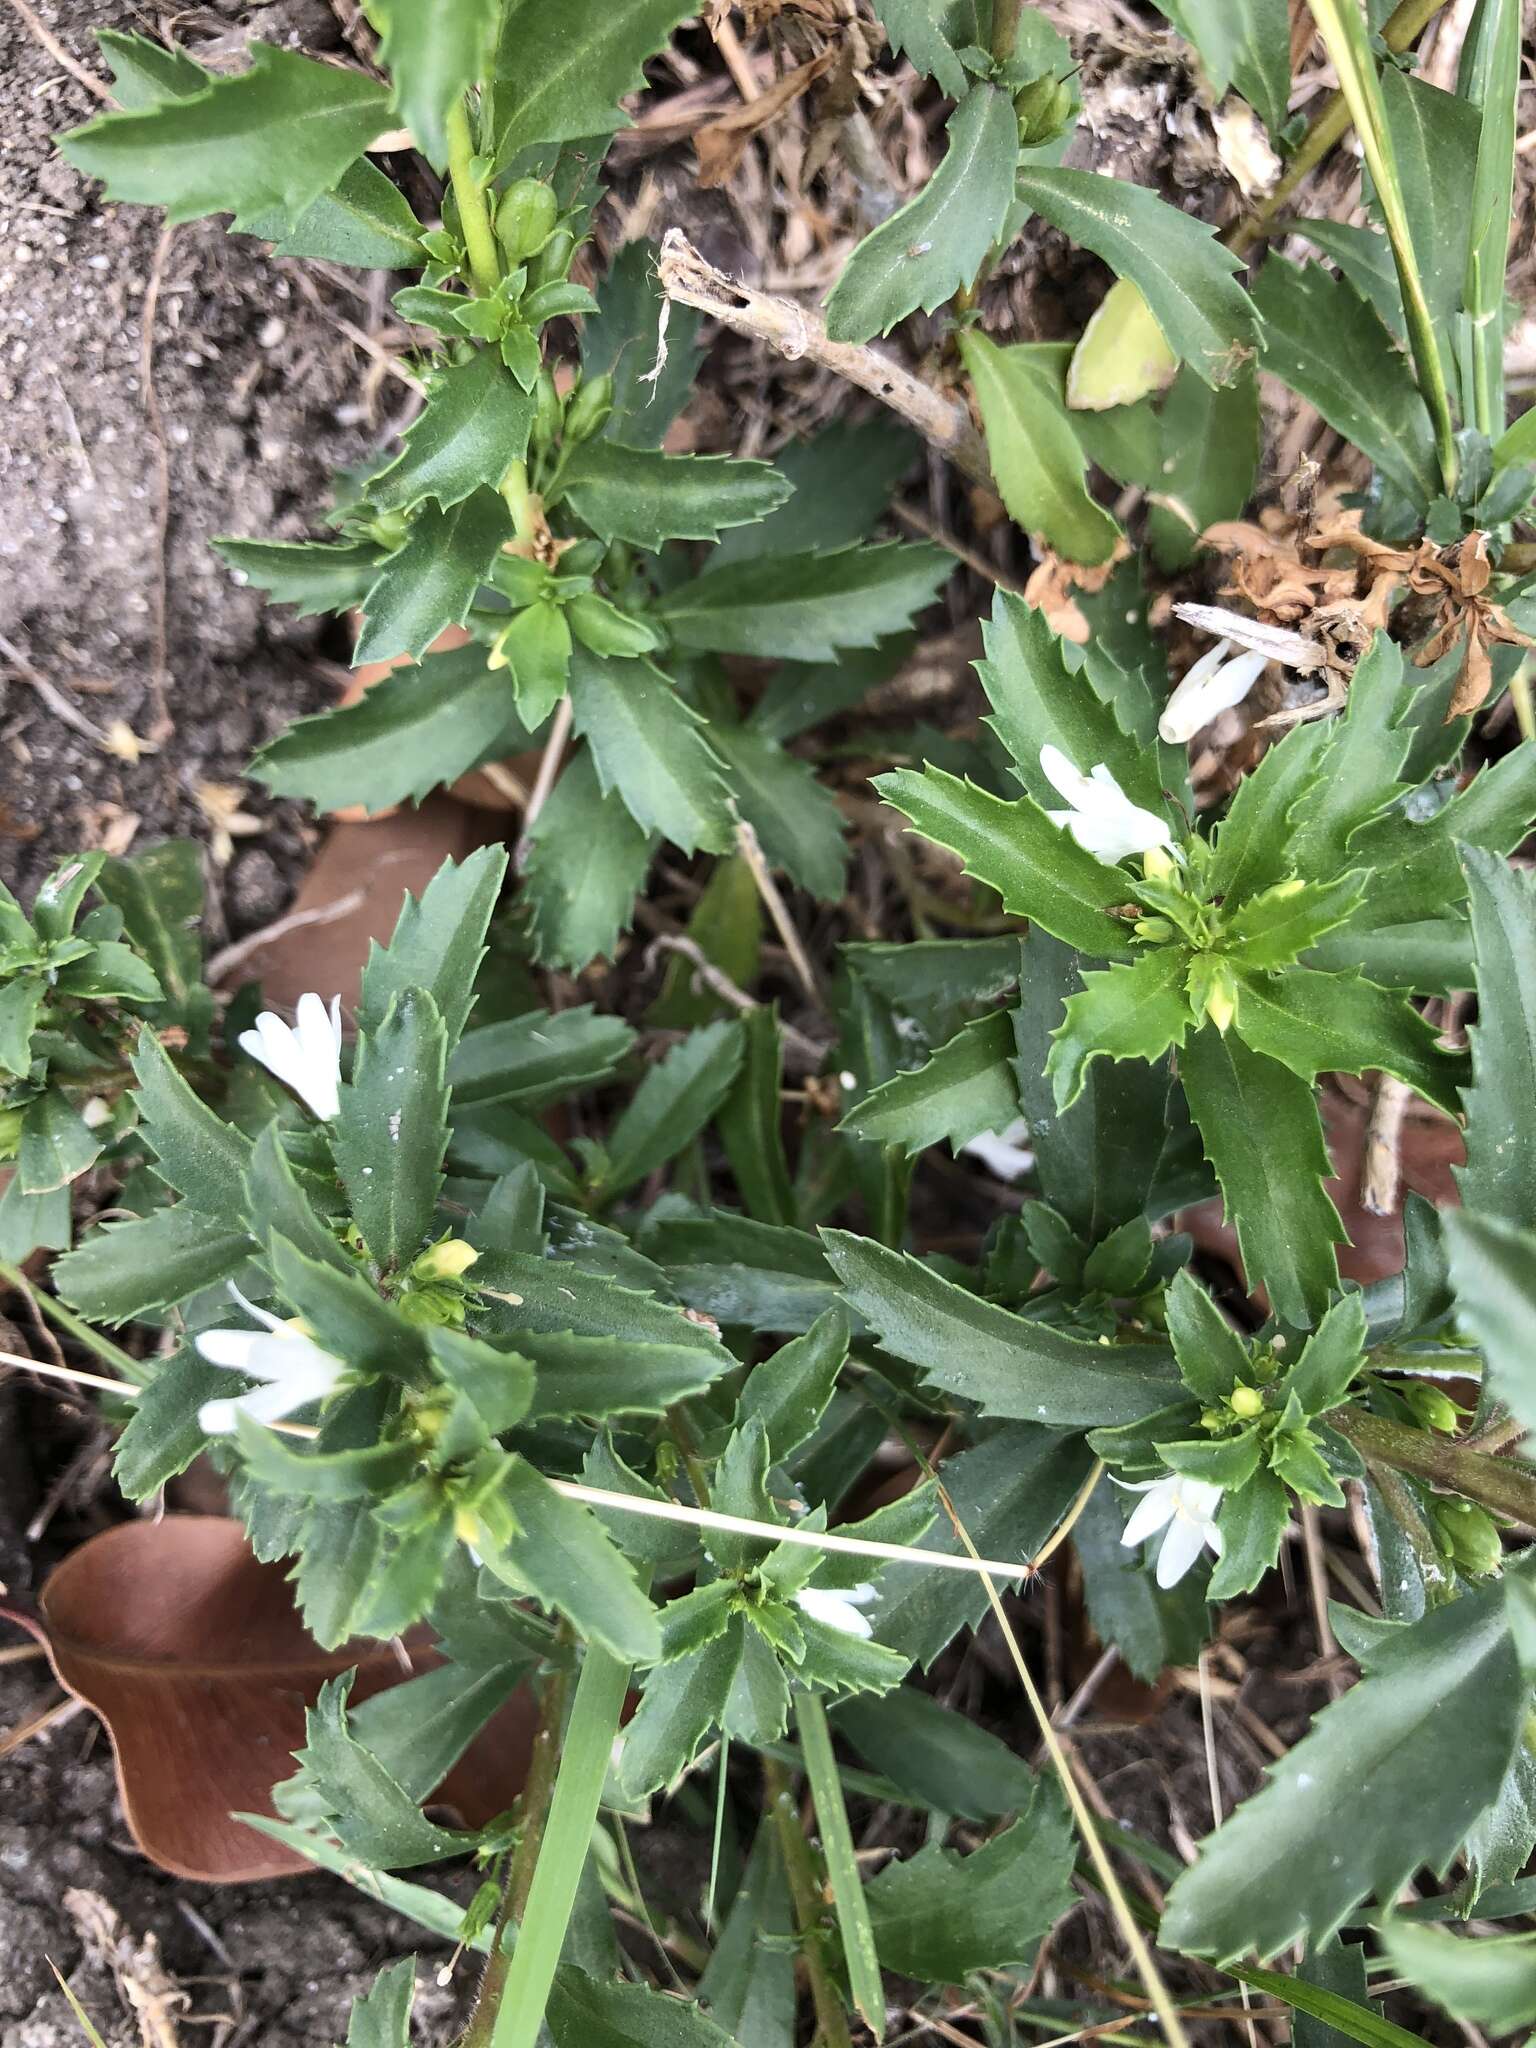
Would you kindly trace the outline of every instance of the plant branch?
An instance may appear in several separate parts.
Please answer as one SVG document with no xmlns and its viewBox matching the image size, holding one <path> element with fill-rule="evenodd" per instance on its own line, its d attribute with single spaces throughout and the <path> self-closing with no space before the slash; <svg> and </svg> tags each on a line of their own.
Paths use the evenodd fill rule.
<svg viewBox="0 0 1536 2048">
<path fill-rule="evenodd" d="M 810 1845 L 806 1839 L 792 1792 L 789 1772 L 783 1763 L 765 1754 L 763 1761 L 765 1803 L 775 1828 L 823 2048 L 851 2048 L 851 2040 L 842 1999 L 827 1964 L 820 1930 L 821 1890 Z"/>
<path fill-rule="evenodd" d="M 495 291 L 501 275 L 496 242 L 483 190 L 474 167 L 475 153 L 466 106 L 461 100 L 448 111 L 446 126 L 449 155 L 449 172 L 465 248 L 476 289 L 487 296 Z"/>
<path fill-rule="evenodd" d="M 1254 210 L 1227 230 L 1221 240 L 1236 254 L 1245 254 L 1253 245 L 1268 238 L 1299 187 L 1351 127 L 1351 114 L 1343 93 L 1337 90 L 1328 95 L 1312 118 L 1281 179 Z M 1405 50 L 1444 4 L 1446 0 L 1402 0 L 1382 29 L 1383 43 L 1394 52 Z"/>
<path fill-rule="evenodd" d="M 816 312 L 737 282 L 709 264 L 676 227 L 664 236 L 657 278 L 668 300 L 694 306 L 740 335 L 765 342 L 791 361 L 807 357 L 882 401 L 971 478 L 995 490 L 984 444 L 964 406 L 949 399 L 878 349 L 833 341 Z"/>
<path fill-rule="evenodd" d="M 1013 55 L 1017 42 L 1022 11 L 1022 0 L 994 0 L 990 52 L 996 64 L 1006 64 Z"/>
<path fill-rule="evenodd" d="M 1352 1405 L 1332 1412 L 1328 1421 L 1359 1450 L 1369 1463 L 1411 1475 L 1469 1498 L 1526 1526 L 1536 1530 L 1536 1473 L 1507 1459 L 1423 1432 Z"/>
</svg>

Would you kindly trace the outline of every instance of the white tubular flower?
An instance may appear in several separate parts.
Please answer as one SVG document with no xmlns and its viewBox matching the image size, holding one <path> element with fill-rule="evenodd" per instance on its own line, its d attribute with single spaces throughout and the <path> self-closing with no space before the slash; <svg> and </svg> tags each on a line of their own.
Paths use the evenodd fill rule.
<svg viewBox="0 0 1536 2048">
<path fill-rule="evenodd" d="M 1166 1528 L 1158 1556 L 1155 1575 L 1158 1586 L 1166 1590 L 1179 1582 L 1207 1547 L 1218 1557 L 1223 1553 L 1223 1541 L 1215 1520 L 1224 1492 L 1217 1484 L 1172 1472 L 1158 1479 L 1131 1485 L 1117 1481 L 1144 1496 L 1131 1516 L 1120 1541 L 1127 1547 L 1136 1547 Z"/>
<path fill-rule="evenodd" d="M 1020 1117 L 998 1132 L 983 1132 L 960 1146 L 961 1153 L 977 1158 L 995 1178 L 1008 1183 L 1019 1178 L 1034 1166 L 1035 1154 L 1028 1141 L 1030 1133 L 1028 1123 Z"/>
<path fill-rule="evenodd" d="M 1246 699 L 1270 658 L 1263 651 L 1248 651 L 1233 655 L 1231 639 L 1223 638 L 1192 665 L 1169 699 L 1159 720 L 1159 735 L 1166 744 L 1184 744 L 1222 712 Z"/>
<path fill-rule="evenodd" d="M 339 1109 L 341 1031 L 340 996 L 333 997 L 328 1011 L 319 994 L 305 993 L 298 1001 L 294 1027 L 270 1011 L 259 1013 L 254 1028 L 239 1034 L 239 1045 L 300 1098 L 321 1121 L 335 1118 Z"/>
<path fill-rule="evenodd" d="M 206 1401 L 199 1411 L 199 1424 L 207 1435 L 233 1434 L 240 1413 L 267 1425 L 333 1393 L 345 1370 L 345 1365 L 301 1333 L 251 1302 L 231 1283 L 228 1290 L 242 1309 L 262 1327 L 254 1330 L 212 1330 L 195 1338 L 195 1349 L 205 1361 L 265 1383 L 235 1398 Z"/>
<path fill-rule="evenodd" d="M 845 1590 L 832 1590 L 808 1586 L 794 1596 L 794 1603 L 813 1620 L 848 1634 L 866 1639 L 873 1636 L 873 1626 L 859 1610 L 872 1604 L 877 1597 L 874 1586 L 864 1583 Z"/>
<path fill-rule="evenodd" d="M 1114 864 L 1130 855 L 1173 844 L 1166 820 L 1132 803 L 1106 765 L 1097 763 L 1089 774 L 1082 774 L 1058 748 L 1048 744 L 1040 749 L 1041 772 L 1072 808 L 1045 812 L 1053 824 L 1068 831 L 1079 847 L 1106 864 Z"/>
</svg>

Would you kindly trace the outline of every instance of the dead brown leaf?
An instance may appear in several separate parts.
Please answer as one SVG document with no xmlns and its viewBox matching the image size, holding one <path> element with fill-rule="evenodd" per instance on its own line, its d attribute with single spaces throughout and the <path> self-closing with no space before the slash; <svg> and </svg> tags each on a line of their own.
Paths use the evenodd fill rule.
<svg viewBox="0 0 1536 2048">
<path fill-rule="evenodd" d="M 326 1679 L 356 1664 L 356 1702 L 441 1662 L 428 1640 L 412 1638 L 403 1663 L 394 1646 L 368 1641 L 322 1651 L 304 1629 L 283 1565 L 258 1562 L 236 1521 L 212 1516 L 170 1515 L 158 1522 L 136 1521 L 107 1530 L 75 1550 L 46 1582 L 41 1605 L 46 1645 L 58 1681 L 101 1716 L 112 1739 L 125 1818 L 144 1855 L 174 1874 L 207 1882 L 244 1882 L 308 1870 L 306 1859 L 231 1817 L 238 1811 L 273 1815 L 272 1787 L 293 1773 L 292 1752 L 304 1743 L 304 1714 Z M 471 1745 L 435 1797 L 476 1827 L 506 1809 L 522 1785 L 536 1717 L 530 1694 L 519 1688 Z"/>
<path fill-rule="evenodd" d="M 837 60 L 837 52 L 831 46 L 778 79 L 753 100 L 738 105 L 700 129 L 695 139 L 699 168 L 698 183 L 705 188 L 725 184 L 736 171 L 748 142 L 797 101 L 815 81 L 830 71 Z"/>
</svg>

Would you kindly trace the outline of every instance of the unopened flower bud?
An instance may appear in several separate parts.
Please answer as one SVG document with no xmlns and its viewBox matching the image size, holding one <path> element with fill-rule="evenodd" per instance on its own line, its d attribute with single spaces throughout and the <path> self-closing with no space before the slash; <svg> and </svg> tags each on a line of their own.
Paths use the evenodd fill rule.
<svg viewBox="0 0 1536 2048">
<path fill-rule="evenodd" d="M 1256 1388 L 1239 1384 L 1233 1388 L 1228 1397 L 1229 1404 L 1234 1414 L 1243 1419 L 1252 1419 L 1263 1413 L 1265 1404 L 1262 1393 Z"/>
<path fill-rule="evenodd" d="M 545 367 L 540 370 L 535 389 L 535 406 L 534 435 L 537 441 L 546 444 L 553 441 L 559 431 L 561 416 L 560 400 L 550 371 Z"/>
<path fill-rule="evenodd" d="M 559 212 L 557 197 L 549 185 L 531 176 L 516 179 L 504 192 L 498 204 L 495 219 L 496 232 L 511 262 L 515 265 L 532 256 L 545 244 L 555 227 Z"/>
<path fill-rule="evenodd" d="M 612 410 L 614 382 L 610 373 L 604 373 L 596 377 L 583 380 L 568 404 L 565 418 L 564 437 L 569 444 L 586 440 L 597 432 Z"/>
<path fill-rule="evenodd" d="M 1486 1510 L 1471 1501 L 1457 1499 L 1436 1501 L 1433 1512 L 1447 1550 L 1454 1564 L 1469 1575 L 1484 1576 L 1498 1572 L 1502 1561 L 1502 1544 L 1498 1528 Z"/>
<path fill-rule="evenodd" d="M 567 229 L 557 228 L 548 238 L 529 265 L 529 283 L 534 287 L 564 279 L 575 247 L 575 239 Z"/>
<path fill-rule="evenodd" d="M 450 1238 L 432 1247 L 415 1262 L 413 1271 L 416 1278 L 428 1282 L 460 1278 L 480 1257 L 479 1251 L 463 1239 Z"/>
<path fill-rule="evenodd" d="M 1159 845 L 1148 848 L 1142 858 L 1143 872 L 1147 879 L 1162 883 L 1169 883 L 1177 876 L 1177 864 L 1165 847 Z"/>
<path fill-rule="evenodd" d="M 1402 1389 L 1405 1401 L 1421 1427 L 1453 1436 L 1458 1430 L 1460 1418 L 1456 1406 L 1440 1388 L 1422 1383 L 1414 1383 Z"/>
<path fill-rule="evenodd" d="M 1222 964 L 1211 976 L 1205 1000 L 1206 1017 L 1224 1035 L 1233 1021 L 1237 1005 L 1237 993 L 1230 970 Z"/>
</svg>

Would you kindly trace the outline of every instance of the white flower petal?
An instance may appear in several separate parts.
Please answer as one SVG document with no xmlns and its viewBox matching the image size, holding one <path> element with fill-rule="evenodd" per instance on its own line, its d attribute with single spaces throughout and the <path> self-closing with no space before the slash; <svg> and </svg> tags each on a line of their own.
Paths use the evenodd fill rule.
<svg viewBox="0 0 1536 2048">
<path fill-rule="evenodd" d="M 1212 1521 L 1221 1504 L 1224 1488 L 1216 1483 L 1178 1474 L 1178 1503 L 1180 1511 L 1203 1523 Z"/>
<path fill-rule="evenodd" d="M 1053 787 L 1072 807 L 1077 808 L 1086 794 L 1091 798 L 1092 790 L 1090 778 L 1083 775 L 1061 750 L 1048 744 L 1041 747 L 1039 759 L 1042 772 Z"/>
<path fill-rule="evenodd" d="M 1120 1541 L 1127 1547 L 1136 1547 L 1158 1532 L 1175 1517 L 1177 1504 L 1173 1488 L 1168 1480 L 1151 1483 L 1129 1520 Z"/>
<path fill-rule="evenodd" d="M 1166 1590 L 1178 1583 L 1198 1559 L 1205 1545 L 1204 1525 L 1181 1516 L 1175 1516 L 1169 1526 L 1159 1551 L 1155 1573 L 1157 1585 Z"/>
<path fill-rule="evenodd" d="M 1241 653 L 1197 678 L 1200 662 L 1185 676 L 1169 700 L 1159 720 L 1159 736 L 1168 744 L 1178 744 L 1187 741 L 1225 710 L 1242 701 L 1249 694 L 1270 658 L 1259 650 Z"/>
<path fill-rule="evenodd" d="M 961 1152 L 979 1159 L 995 1178 L 1006 1182 L 1017 1179 L 1033 1167 L 1035 1156 L 1031 1147 L 1017 1141 L 1029 1135 L 1028 1124 L 1019 1118 L 1000 1132 L 983 1132 L 961 1145 Z"/>
<path fill-rule="evenodd" d="M 207 1436 L 233 1434 L 237 1425 L 237 1417 L 240 1411 L 238 1402 L 233 1399 L 218 1399 L 205 1402 L 199 1410 L 198 1418 L 200 1427 Z"/>
<path fill-rule="evenodd" d="M 259 1337 L 259 1332 L 227 1330 L 210 1330 L 199 1334 L 194 1341 L 196 1351 L 207 1362 L 220 1367 L 243 1372 L 248 1372 L 248 1361 Z"/>
<path fill-rule="evenodd" d="M 844 1592 L 808 1586 L 794 1596 L 795 1604 L 811 1619 L 841 1632 L 867 1639 L 873 1636 L 872 1624 L 857 1609 L 868 1602 L 857 1595 L 874 1599 L 874 1588 L 863 1586 Z"/>
<path fill-rule="evenodd" d="M 297 1005 L 298 1028 L 292 1028 L 273 1012 L 263 1012 L 257 1017 L 254 1029 L 239 1034 L 239 1046 L 291 1089 L 321 1121 L 334 1118 L 339 1108 L 340 1054 L 339 997 L 333 1000 L 329 1013 L 318 994 L 305 993 Z"/>
</svg>

